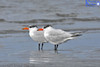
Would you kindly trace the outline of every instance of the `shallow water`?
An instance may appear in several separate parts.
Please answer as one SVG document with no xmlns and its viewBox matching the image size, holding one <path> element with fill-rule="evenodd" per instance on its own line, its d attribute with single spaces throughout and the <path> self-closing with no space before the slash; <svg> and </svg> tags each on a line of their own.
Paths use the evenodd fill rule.
<svg viewBox="0 0 100 67">
<path fill-rule="evenodd" d="M 99 43 L 100 37 L 100 8 L 99 10 L 100 7 L 86 7 L 85 4 L 85 0 L 82 1 L 78 0 L 73 1 L 73 0 L 29 0 L 0 0 L 0 67 L 100 67 L 100 41 Z M 25 31 L 21 30 L 22 28 L 32 24 L 34 25 L 38 25 L 39 28 L 44 26 L 45 25 L 49 24 L 53 25 L 53 27 L 62 29 L 66 31 L 77 32 L 83 32 L 81 36 L 73 40 L 71 40 L 67 42 L 60 45 L 57 52 L 56 53 L 53 49 L 54 45 L 52 45 L 49 43 L 45 43 L 43 51 L 38 51 L 37 47 L 38 47 L 37 42 L 35 42 L 29 37 L 28 32 L 29 31 Z"/>
</svg>

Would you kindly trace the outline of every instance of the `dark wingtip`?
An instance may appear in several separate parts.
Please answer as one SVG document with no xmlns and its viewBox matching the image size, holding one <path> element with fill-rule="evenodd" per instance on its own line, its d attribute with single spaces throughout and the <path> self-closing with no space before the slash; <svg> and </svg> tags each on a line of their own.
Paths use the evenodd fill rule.
<svg viewBox="0 0 100 67">
<path fill-rule="evenodd" d="M 80 33 L 73 33 L 72 37 L 82 36 L 82 34 Z"/>
</svg>

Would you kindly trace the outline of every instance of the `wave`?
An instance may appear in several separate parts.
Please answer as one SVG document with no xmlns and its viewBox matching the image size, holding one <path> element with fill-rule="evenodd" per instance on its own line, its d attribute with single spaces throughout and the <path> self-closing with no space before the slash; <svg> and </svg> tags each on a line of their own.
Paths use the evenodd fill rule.
<svg viewBox="0 0 100 67">
<path fill-rule="evenodd" d="M 75 29 L 65 29 L 65 31 L 85 31 L 96 30 L 100 30 L 100 28 L 78 28 L 80 29 L 77 28 Z"/>
<path fill-rule="evenodd" d="M 56 13 L 56 16 L 63 17 L 77 17 L 77 14 L 75 13 L 66 14 Z"/>
<path fill-rule="evenodd" d="M 6 20 L 4 19 L 0 19 L 0 22 L 4 22 Z"/>
<path fill-rule="evenodd" d="M 17 30 L 2 30 L 1 29 L 0 34 L 6 34 L 17 33 L 25 33 L 29 31 Z"/>
<path fill-rule="evenodd" d="M 79 21 L 100 21 L 100 18 L 93 17 L 91 18 L 71 18 L 72 20 Z"/>
<path fill-rule="evenodd" d="M 14 6 L 0 6 L 0 8 L 12 8 Z"/>
<path fill-rule="evenodd" d="M 44 23 L 49 22 L 62 22 L 66 20 L 67 19 L 62 19 L 64 18 L 60 19 L 36 19 L 25 21 L 8 21 L 11 23 L 36 23 L 40 22 Z"/>
</svg>

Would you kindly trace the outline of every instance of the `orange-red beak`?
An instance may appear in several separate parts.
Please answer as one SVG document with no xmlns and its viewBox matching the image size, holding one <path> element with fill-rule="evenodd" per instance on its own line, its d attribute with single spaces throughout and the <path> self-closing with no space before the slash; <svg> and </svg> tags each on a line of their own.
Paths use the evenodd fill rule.
<svg viewBox="0 0 100 67">
<path fill-rule="evenodd" d="M 23 30 L 29 30 L 29 28 L 27 27 L 23 28 L 21 29 Z"/>
<path fill-rule="evenodd" d="M 43 31 L 43 28 L 39 28 L 38 31 Z"/>
</svg>

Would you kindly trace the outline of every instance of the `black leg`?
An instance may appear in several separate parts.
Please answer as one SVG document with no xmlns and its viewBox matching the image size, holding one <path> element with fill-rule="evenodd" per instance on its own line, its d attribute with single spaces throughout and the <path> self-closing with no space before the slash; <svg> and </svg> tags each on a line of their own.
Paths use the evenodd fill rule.
<svg viewBox="0 0 100 67">
<path fill-rule="evenodd" d="M 58 44 L 56 47 L 57 50 L 58 46 Z"/>
<path fill-rule="evenodd" d="M 40 42 L 38 45 L 38 50 L 40 50 Z"/>
<path fill-rule="evenodd" d="M 54 50 L 57 50 L 56 45 L 54 45 Z"/>
<path fill-rule="evenodd" d="M 54 50 L 56 51 L 58 47 L 58 45 L 54 45 Z"/>
<path fill-rule="evenodd" d="M 44 44 L 42 42 L 41 50 L 43 50 L 43 46 Z"/>
</svg>

